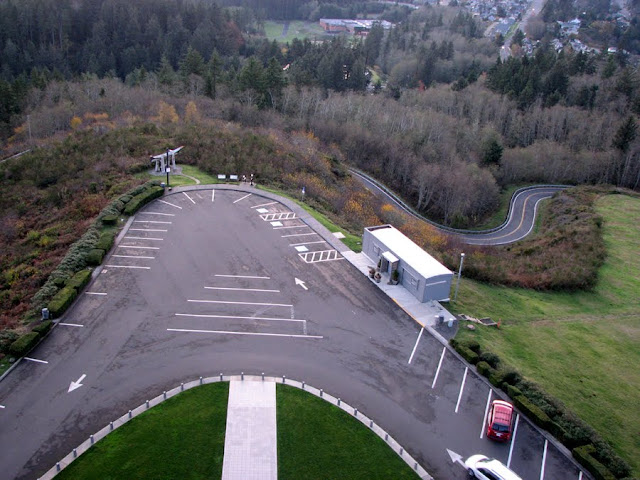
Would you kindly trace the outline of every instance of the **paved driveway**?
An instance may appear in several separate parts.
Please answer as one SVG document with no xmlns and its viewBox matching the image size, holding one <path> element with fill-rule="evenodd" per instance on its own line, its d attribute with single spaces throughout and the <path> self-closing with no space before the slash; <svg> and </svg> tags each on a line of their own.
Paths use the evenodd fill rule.
<svg viewBox="0 0 640 480">
<path fill-rule="evenodd" d="M 465 478 L 464 469 L 451 461 L 446 448 L 465 456 L 481 452 L 511 463 L 525 480 L 579 478 L 578 469 L 561 453 L 546 440 L 521 418 L 513 448 L 488 441 L 480 434 L 491 389 L 435 338 L 425 333 L 416 347 L 420 327 L 335 250 L 336 240 L 319 234 L 299 218 L 302 213 L 255 192 L 224 190 L 195 190 L 166 196 L 151 203 L 137 214 L 96 278 L 43 344 L 29 354 L 35 361 L 23 361 L 0 385 L 0 458 L 5 478 L 36 478 L 93 433 L 132 408 L 185 381 L 219 374 L 260 373 L 302 380 L 350 403 L 386 429 L 437 479 Z M 82 386 L 69 392 L 70 382 L 79 380 Z"/>
</svg>

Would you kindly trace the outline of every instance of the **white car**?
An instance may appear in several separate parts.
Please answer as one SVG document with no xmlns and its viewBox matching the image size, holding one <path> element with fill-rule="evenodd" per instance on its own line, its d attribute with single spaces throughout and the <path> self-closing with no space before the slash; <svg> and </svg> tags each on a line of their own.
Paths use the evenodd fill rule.
<svg viewBox="0 0 640 480">
<path fill-rule="evenodd" d="M 522 480 L 521 477 L 497 460 L 481 455 L 473 455 L 466 460 L 465 463 L 470 478 L 476 478 L 482 480 Z"/>
</svg>

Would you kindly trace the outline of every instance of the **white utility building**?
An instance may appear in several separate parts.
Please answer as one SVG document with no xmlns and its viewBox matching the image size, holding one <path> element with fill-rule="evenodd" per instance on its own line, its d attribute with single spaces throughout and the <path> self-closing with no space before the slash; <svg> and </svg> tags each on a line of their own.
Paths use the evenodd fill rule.
<svg viewBox="0 0 640 480">
<path fill-rule="evenodd" d="M 399 276 L 399 283 L 416 297 L 420 302 L 426 302 L 431 300 L 442 301 L 449 301 L 453 273 L 402 233 L 391 225 L 372 226 L 364 229 L 362 252 L 376 265 L 380 264 L 380 272 L 385 278 L 390 278 L 394 270 L 398 270 Z"/>
</svg>

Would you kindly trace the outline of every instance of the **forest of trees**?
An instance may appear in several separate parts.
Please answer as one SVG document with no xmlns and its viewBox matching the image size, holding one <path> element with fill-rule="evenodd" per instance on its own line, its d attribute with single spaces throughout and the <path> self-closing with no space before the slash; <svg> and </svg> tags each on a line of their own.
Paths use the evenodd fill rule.
<svg viewBox="0 0 640 480">
<path fill-rule="evenodd" d="M 206 1 L 148 0 L 132 3 L 121 0 L 94 0 L 78 4 L 69 2 L 11 1 L 0 3 L 0 48 L 3 56 L 0 74 L 0 117 L 2 138 L 14 144 L 31 137 L 42 138 L 71 129 L 71 119 L 105 113 L 110 120 L 158 118 L 158 101 L 174 106 L 182 119 L 188 102 L 194 102 L 201 118 L 216 118 L 256 127 L 267 125 L 285 130 L 308 130 L 328 145 L 335 145 L 347 161 L 374 174 L 411 200 L 418 210 L 449 225 L 462 226 L 479 222 L 495 208 L 501 187 L 528 182 L 571 183 L 609 183 L 638 189 L 640 185 L 640 152 L 638 148 L 636 115 L 640 113 L 640 92 L 635 70 L 616 57 L 557 52 L 543 44 L 534 56 L 497 61 L 497 44 L 481 35 L 485 27 L 463 10 L 446 7 L 425 7 L 406 14 L 406 19 L 387 32 L 376 26 L 365 39 L 338 36 L 320 44 L 298 39 L 283 45 L 256 35 L 261 20 L 255 12 L 243 7 L 224 8 Z M 368 9 L 367 4 L 340 2 L 339 8 Z M 301 5 L 319 7 L 313 1 Z"/>
</svg>

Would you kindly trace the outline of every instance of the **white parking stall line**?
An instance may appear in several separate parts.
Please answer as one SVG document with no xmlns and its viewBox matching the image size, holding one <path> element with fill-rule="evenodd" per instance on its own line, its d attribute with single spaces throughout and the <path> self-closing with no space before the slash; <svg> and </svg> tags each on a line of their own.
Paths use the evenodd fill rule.
<svg viewBox="0 0 640 480">
<path fill-rule="evenodd" d="M 172 224 L 172 222 L 170 221 L 162 221 L 144 220 L 134 220 L 133 224 L 134 223 L 139 223 L 158 224 Z"/>
<path fill-rule="evenodd" d="M 163 239 L 161 238 L 144 237 L 126 236 L 124 237 L 125 239 L 142 240 L 159 241 L 163 241 Z"/>
<path fill-rule="evenodd" d="M 233 204 L 240 202 L 240 201 L 245 199 L 252 195 L 251 193 L 249 194 L 248 194 L 234 201 Z"/>
<path fill-rule="evenodd" d="M 323 339 L 323 336 L 309 335 L 284 334 L 270 333 L 245 332 L 229 331 L 203 330 L 182 329 L 168 328 L 167 331 L 179 332 L 196 333 L 204 333 L 223 334 L 236 335 L 259 336 L 283 337 L 294 338 Z"/>
<path fill-rule="evenodd" d="M 0 405 L 0 409 L 5 409 L 6 407 L 4 405 Z"/>
<path fill-rule="evenodd" d="M 66 326 L 77 327 L 84 327 L 84 325 L 83 324 L 79 324 L 67 323 L 59 322 L 58 325 Z"/>
<path fill-rule="evenodd" d="M 253 209 L 268 206 L 273 205 L 279 203 L 274 201 L 274 202 L 265 203 L 265 204 L 256 205 L 251 207 Z"/>
<path fill-rule="evenodd" d="M 48 361 L 41 360 L 25 356 L 24 359 L 30 361 L 37 363 L 48 364 Z"/>
<path fill-rule="evenodd" d="M 446 347 L 443 347 L 443 349 L 434 378 L 433 382 L 432 383 L 432 388 L 431 386 L 432 390 L 435 386 L 439 373 L 445 354 L 446 350 Z"/>
<path fill-rule="evenodd" d="M 261 292 L 280 293 L 280 290 L 264 289 L 239 288 L 233 287 L 209 287 L 205 286 L 204 289 L 215 290 L 240 291 L 255 292 Z"/>
<path fill-rule="evenodd" d="M 196 202 L 185 192 L 181 192 L 194 204 L 196 204 Z"/>
<path fill-rule="evenodd" d="M 105 292 L 85 292 L 86 295 L 92 295 L 105 296 L 108 294 Z"/>
<path fill-rule="evenodd" d="M 212 192 L 211 201 L 214 202 L 215 190 L 216 189 L 212 189 Z"/>
<path fill-rule="evenodd" d="M 579 473 L 578 480 L 582 480 L 583 476 L 583 472 L 581 470 Z"/>
<path fill-rule="evenodd" d="M 248 305 L 259 306 L 282 307 L 293 307 L 293 304 L 283 304 L 269 303 L 249 302 L 233 301 L 211 300 L 192 299 L 188 299 L 187 302 L 198 303 L 228 304 L 237 305 Z"/>
<path fill-rule="evenodd" d="M 291 247 L 306 245 L 314 244 L 327 243 L 327 241 L 326 240 L 322 240 L 320 241 L 302 242 L 300 243 L 290 244 Z"/>
<path fill-rule="evenodd" d="M 517 433 L 518 426 L 519 420 L 519 414 L 516 414 L 516 417 L 515 424 L 510 446 L 508 458 L 506 466 L 509 468 L 511 463 L 513 450 Z"/>
<path fill-rule="evenodd" d="M 220 274 L 216 274 L 213 276 L 217 277 L 234 278 L 260 279 L 265 279 L 269 281 L 270 277 L 264 276 L 260 276 L 240 275 Z"/>
<path fill-rule="evenodd" d="M 130 258 L 149 259 L 155 259 L 156 257 L 147 256 L 129 255 L 117 255 L 115 254 L 111 256 L 113 257 L 124 258 Z"/>
<path fill-rule="evenodd" d="M 176 313 L 175 316 L 185 317 L 202 318 L 234 319 L 245 320 L 260 320 L 264 321 L 285 322 L 306 323 L 306 320 L 302 319 L 287 319 L 279 317 L 265 317 L 243 316 L 222 315 L 210 314 L 196 314 Z"/>
<path fill-rule="evenodd" d="M 285 229 L 302 228 L 307 227 L 307 225 L 303 225 L 305 224 L 301 225 L 287 226 L 276 226 L 272 229 L 276 230 L 281 229 Z"/>
<path fill-rule="evenodd" d="M 175 214 L 164 213 L 158 212 L 148 212 L 144 211 L 146 212 L 138 212 L 137 215 L 142 214 L 152 215 L 169 216 L 175 216 Z"/>
<path fill-rule="evenodd" d="M 159 199 L 157 200 L 160 202 L 166 204 L 179 209 L 182 209 L 182 207 L 166 201 Z"/>
<path fill-rule="evenodd" d="M 159 247 L 144 246 L 124 245 L 119 245 L 115 248 L 120 248 L 139 249 L 147 249 L 158 250 L 161 248 Z"/>
<path fill-rule="evenodd" d="M 459 407 L 463 392 L 465 383 L 466 381 L 468 371 L 468 367 L 465 367 L 465 369 L 463 379 L 461 385 L 459 394 L 458 399 L 456 404 L 455 413 L 458 413 Z"/>
<path fill-rule="evenodd" d="M 150 267 L 140 266 L 136 266 L 116 265 L 104 265 L 105 267 L 116 268 L 121 268 L 140 269 L 150 269 Z"/>
<path fill-rule="evenodd" d="M 146 229 L 130 228 L 129 231 L 155 232 L 168 232 L 168 230 L 164 229 Z"/>
<path fill-rule="evenodd" d="M 424 330 L 424 326 L 420 331 L 418 336 L 411 354 L 409 360 L 408 359 L 408 364 L 412 364 L 411 363 L 412 360 Z"/>
<path fill-rule="evenodd" d="M 284 235 L 280 237 L 282 238 L 286 238 L 300 236 L 304 236 L 319 235 L 318 233 L 314 232 L 312 233 L 304 233 L 296 234 Z"/>
<path fill-rule="evenodd" d="M 544 480 L 545 471 L 546 457 L 547 453 L 548 441 L 549 440 L 545 439 L 543 454 L 541 468 L 539 480 Z"/>
<path fill-rule="evenodd" d="M 488 394 L 485 411 L 482 426 L 480 435 L 480 439 L 482 439 L 484 435 L 486 422 L 487 422 L 487 418 L 490 405 L 491 398 L 493 390 L 491 389 L 490 389 Z"/>
</svg>

